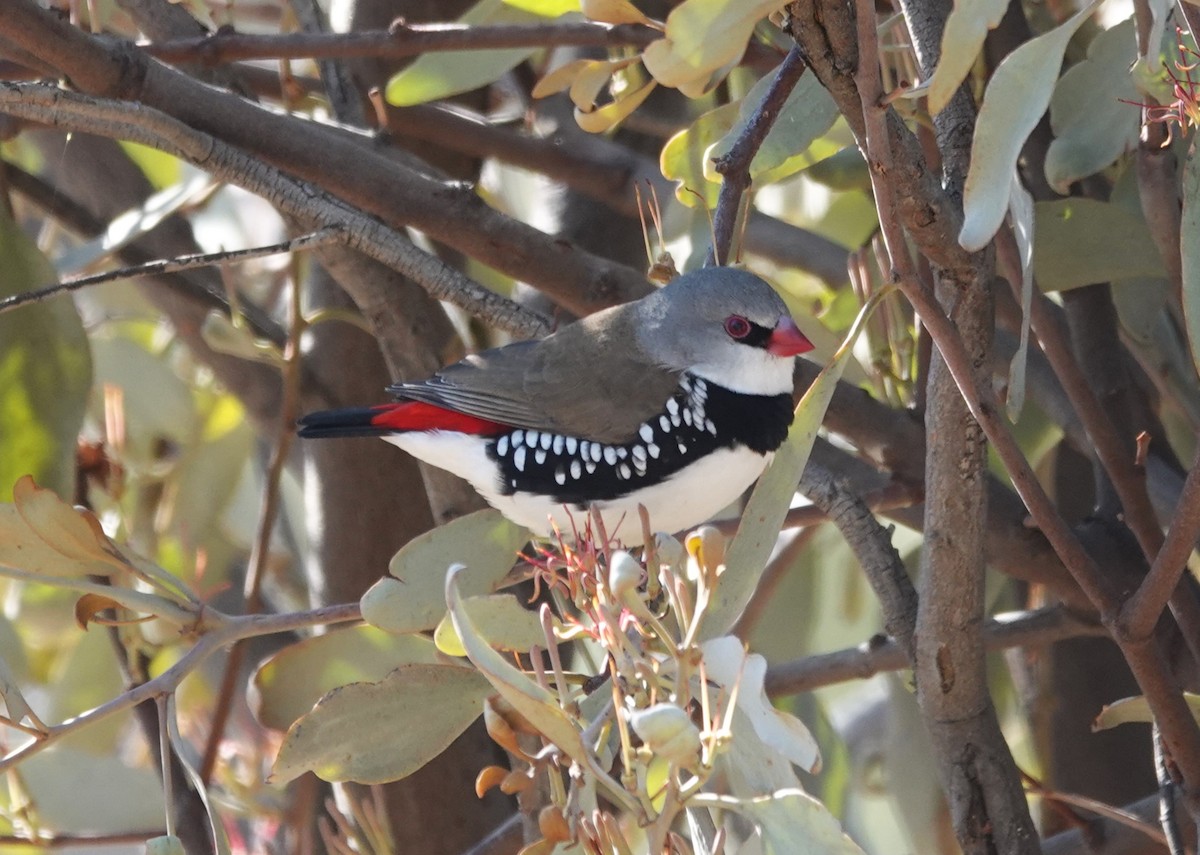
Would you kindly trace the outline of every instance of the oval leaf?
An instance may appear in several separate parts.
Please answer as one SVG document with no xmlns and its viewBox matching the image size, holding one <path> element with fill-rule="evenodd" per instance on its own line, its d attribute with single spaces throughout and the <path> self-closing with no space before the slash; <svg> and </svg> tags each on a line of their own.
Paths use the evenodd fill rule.
<svg viewBox="0 0 1200 855">
<path fill-rule="evenodd" d="M 957 0 L 946 22 L 942 37 L 940 60 L 929 82 L 928 95 L 928 107 L 931 114 L 936 115 L 944 108 L 973 66 L 982 47 L 988 31 L 998 25 L 1008 5 L 1007 0 Z"/>
<path fill-rule="evenodd" d="M 643 60 L 648 71 L 663 85 L 678 88 L 699 83 L 706 87 L 710 84 L 713 72 L 737 62 L 741 57 L 757 21 L 787 4 L 778 0 L 686 0 L 671 11 L 666 22 L 665 37 L 650 44 L 643 53 Z"/>
<path fill-rule="evenodd" d="M 998 67 L 986 91 L 978 117 L 972 145 L 971 162 L 964 190 L 964 220 L 958 241 L 966 250 L 975 251 L 987 245 L 998 230 L 1009 205 L 1010 176 L 1015 169 L 1021 148 L 1048 106 L 1067 45 L 1077 29 L 1096 9 L 1100 0 L 1095 1 L 1053 30 L 1018 47 Z"/>
<path fill-rule="evenodd" d="M 408 776 L 437 756 L 480 715 L 482 700 L 492 690 L 487 680 L 471 669 L 456 666 L 415 664 L 402 666 L 377 683 L 355 683 L 335 689 L 319 701 L 314 710 L 291 725 L 269 777 L 271 782 L 286 783 L 308 770 L 327 781 L 353 781 L 365 784 L 385 783 Z"/>
<path fill-rule="evenodd" d="M 1035 204 L 1035 235 L 1033 257 L 1033 270 L 1039 287 L 1045 291 L 1061 290 L 1124 278 L 1166 276 L 1161 257 L 1143 219 L 1119 204 L 1079 198 L 1050 201 Z"/>
<path fill-rule="evenodd" d="M 533 647 L 547 648 L 547 640 L 537 613 L 524 607 L 512 594 L 470 597 L 464 600 L 464 605 L 473 622 L 490 646 L 501 650 L 526 653 Z M 467 654 L 454 628 L 453 624 L 448 615 L 442 619 L 435 632 L 434 639 L 438 650 L 447 655 L 461 657 Z"/>
<path fill-rule="evenodd" d="M 440 656 L 430 640 L 420 635 L 397 636 L 369 626 L 357 626 L 333 631 L 290 645 L 267 659 L 256 671 L 251 682 L 248 701 L 258 721 L 268 727 L 285 731 L 323 696 L 337 687 L 356 682 L 379 682 L 399 666 L 415 664 L 451 664 Z"/>
<path fill-rule="evenodd" d="M 497 510 L 487 509 L 461 517 L 413 539 L 394 556 L 389 565 L 391 576 L 381 579 L 361 599 L 364 620 L 376 627 L 395 633 L 417 632 L 435 628 L 445 612 L 444 571 L 452 564 L 464 564 L 467 568 L 461 575 L 460 582 L 464 596 L 492 593 L 505 577 L 515 562 L 518 551 L 529 539 L 528 531 L 504 518 Z"/>
</svg>

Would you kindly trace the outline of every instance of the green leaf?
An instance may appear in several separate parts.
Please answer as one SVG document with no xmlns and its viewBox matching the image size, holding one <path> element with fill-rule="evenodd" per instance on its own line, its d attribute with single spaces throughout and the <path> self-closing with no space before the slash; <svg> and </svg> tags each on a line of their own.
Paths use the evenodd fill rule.
<svg viewBox="0 0 1200 855">
<path fill-rule="evenodd" d="M 1183 206 L 1180 231 L 1182 276 L 1182 301 L 1186 329 L 1195 365 L 1200 371 L 1200 159 L 1194 138 L 1184 164 L 1182 182 Z"/>
<path fill-rule="evenodd" d="M 290 728 L 268 779 L 273 783 L 286 783 L 308 770 L 327 781 L 353 781 L 365 784 L 385 783 L 407 777 L 438 755 L 481 714 L 483 699 L 492 691 L 489 682 L 472 669 L 451 665 L 414 664 L 402 666 L 377 683 L 356 683 L 337 688 L 321 699 L 311 712 L 294 723 Z"/>
<path fill-rule="evenodd" d="M 501 650 L 528 653 L 532 647 L 546 648 L 548 643 L 537 612 L 526 608 L 511 594 L 500 594 L 470 597 L 464 600 L 464 606 L 472 621 L 490 646 Z M 465 656 L 466 652 L 448 614 L 439 624 L 433 637 L 439 651 L 450 656 Z"/>
<path fill-rule="evenodd" d="M 751 494 L 735 536 L 730 544 L 724 569 L 700 634 L 704 640 L 725 635 L 749 602 L 774 547 L 799 479 L 807 462 L 828 405 L 852 353 L 854 343 L 872 312 L 892 290 L 887 288 L 876 292 L 860 312 L 844 342 L 801 399 L 787 439 Z"/>
<path fill-rule="evenodd" d="M 1134 26 L 1131 18 L 1097 35 L 1088 48 L 1087 58 L 1067 71 L 1058 82 L 1050 102 L 1050 121 L 1055 138 L 1047 151 L 1045 162 L 1045 178 L 1059 193 L 1066 194 L 1071 183 L 1106 168 L 1120 155 L 1136 146 L 1140 124 L 1140 110 L 1135 103 L 1140 99 L 1129 71 L 1136 54 Z"/>
<path fill-rule="evenodd" d="M 719 193 L 719 186 L 705 178 L 705 160 L 708 149 L 732 129 L 738 115 L 738 104 L 732 103 L 705 112 L 694 121 L 691 126 L 670 138 L 663 148 L 660 157 L 660 168 L 665 178 L 676 182 L 676 197 L 685 205 L 692 208 L 701 203 L 710 209 L 715 207 Z"/>
<path fill-rule="evenodd" d="M 8 499 L 10 486 L 22 475 L 29 474 L 61 496 L 73 496 L 76 441 L 83 419 L 91 382 L 91 360 L 87 339 L 72 299 L 61 296 L 0 314 L 0 434 L 5 452 L 0 455 L 0 500 Z M 54 268 L 5 211 L 0 211 L 0 299 L 53 284 L 58 278 Z"/>
<path fill-rule="evenodd" d="M 445 613 L 444 575 L 446 568 L 455 563 L 467 565 L 459 583 L 465 596 L 493 593 L 515 562 L 518 551 L 529 539 L 529 532 L 509 521 L 493 509 L 485 509 L 457 519 L 413 539 L 394 556 L 389 565 L 390 576 L 382 578 L 361 599 L 364 620 L 376 627 L 394 633 L 418 632 L 434 628 Z"/>
<path fill-rule="evenodd" d="M 519 64 L 538 49 L 534 47 L 487 50 L 442 51 L 424 54 L 389 80 L 385 92 L 388 103 L 399 107 L 410 106 L 448 97 L 488 85 Z M 480 25 L 544 23 L 548 18 L 531 10 L 543 4 L 523 2 L 519 6 L 496 0 L 481 0 L 459 19 L 460 23 Z M 545 4 L 552 8 L 560 4 Z"/>
<path fill-rule="evenodd" d="M 1034 272 L 1039 286 L 1043 291 L 1055 291 L 1124 278 L 1165 276 L 1162 261 L 1143 219 L 1119 205 L 1089 199 L 1074 198 L 1035 204 Z M 1185 225 L 1184 240 L 1188 237 Z"/>
<path fill-rule="evenodd" d="M 335 688 L 351 683 L 380 681 L 399 666 L 414 664 L 450 664 L 438 654 L 433 642 L 421 635 L 396 636 L 370 626 L 357 626 L 332 631 L 290 645 L 267 659 L 259 668 L 252 679 L 248 700 L 259 722 L 265 726 L 285 731 L 324 695 Z"/>
<path fill-rule="evenodd" d="M 36 805 L 39 826 L 48 831 L 102 834 L 118 834 L 133 828 L 161 828 L 164 810 L 161 782 L 158 774 L 146 767 L 134 768 L 125 765 L 115 756 L 107 756 L 64 746 L 55 746 L 22 762 L 19 771 L 21 784 L 32 804 Z"/>
<path fill-rule="evenodd" d="M 1092 732 L 1105 730 L 1125 723 L 1149 723 L 1154 721 L 1148 702 L 1144 696 L 1135 696 L 1118 700 L 1105 706 L 1092 724 Z M 1184 691 L 1184 698 L 1193 716 L 1200 722 L 1200 695 Z"/>
<path fill-rule="evenodd" d="M 976 124 L 972 146 L 971 163 L 964 190 L 964 219 L 958 242 L 966 249 L 974 251 L 986 246 L 998 230 L 1008 207 L 1012 175 L 1022 146 L 1048 106 L 1067 45 L 1074 33 L 1098 6 L 1099 0 L 1095 0 L 1076 15 L 1053 30 L 1018 47 L 998 67 L 986 91 Z"/>
<path fill-rule="evenodd" d="M 698 97 L 714 84 L 714 73 L 739 61 L 758 21 L 787 3 L 781 0 L 686 0 L 673 9 L 667 18 L 664 37 L 650 44 L 643 53 L 643 61 L 648 71 L 662 84 L 679 89 L 690 97 Z"/>
<path fill-rule="evenodd" d="M 805 74 L 799 80 L 780 111 L 776 120 L 750 166 L 751 180 L 757 184 L 766 184 L 781 180 L 840 150 L 842 146 L 829 140 L 820 152 L 812 152 L 805 156 L 818 140 L 829 131 L 839 114 L 831 96 L 814 74 Z M 728 153 L 748 124 L 774 79 L 769 73 L 761 79 L 741 101 L 738 120 L 725 136 L 711 147 L 703 157 L 704 176 L 710 181 L 720 183 L 721 177 L 715 170 L 713 160 Z"/>
<path fill-rule="evenodd" d="M 446 602 L 456 631 L 470 660 L 504 698 L 542 734 L 573 760 L 587 767 L 589 753 L 583 741 L 580 727 L 558 704 L 558 700 L 550 691 L 531 679 L 489 646 L 471 620 L 458 590 L 457 577 L 461 568 L 451 568 L 445 578 L 445 592 Z"/>
<path fill-rule="evenodd" d="M 816 799 L 799 789 L 788 789 L 757 797 L 744 799 L 705 793 L 694 797 L 695 804 L 716 808 L 732 810 L 751 819 L 761 832 L 763 855 L 863 855 L 862 851 L 843 831 L 836 818 Z"/>
<path fill-rule="evenodd" d="M 988 31 L 998 25 L 1008 5 L 1007 0 L 957 0 L 946 21 L 942 37 L 940 60 L 929 82 L 928 99 L 928 111 L 935 116 L 943 109 L 972 68 L 982 47 Z"/>
</svg>

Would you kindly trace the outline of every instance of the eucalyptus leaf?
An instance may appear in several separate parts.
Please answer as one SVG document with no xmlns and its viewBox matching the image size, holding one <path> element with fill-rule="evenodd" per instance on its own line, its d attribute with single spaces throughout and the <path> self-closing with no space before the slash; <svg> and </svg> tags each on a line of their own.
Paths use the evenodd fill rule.
<svg viewBox="0 0 1200 855">
<path fill-rule="evenodd" d="M 1105 706 L 1092 724 L 1093 732 L 1105 730 L 1122 724 L 1133 723 L 1153 723 L 1153 715 L 1146 697 L 1140 695 L 1121 699 Z M 1184 691 L 1184 699 L 1192 715 L 1200 723 L 1200 695 Z"/>
<path fill-rule="evenodd" d="M 941 112 L 969 73 L 979 54 L 988 31 L 997 26 L 1009 4 L 1006 0 L 956 0 L 946 22 L 942 37 L 939 63 L 929 81 L 928 98 L 929 112 L 934 115 Z"/>
<path fill-rule="evenodd" d="M 29 474 L 61 496 L 73 496 L 76 442 L 83 420 L 92 378 L 90 350 L 81 321 L 70 296 L 61 296 L 29 304 L 0 315 L 0 433 L 5 451 L 0 456 L 0 501 L 8 498 L 10 486 L 22 475 Z M 37 289 L 58 281 L 55 269 L 4 209 L 0 211 L 0 299 Z"/>
<path fill-rule="evenodd" d="M 382 578 L 361 599 L 364 621 L 392 633 L 416 632 L 435 628 L 445 613 L 444 576 L 446 568 L 453 564 L 464 564 L 467 569 L 460 575 L 460 584 L 465 597 L 493 592 L 514 564 L 519 550 L 529 539 L 529 532 L 509 521 L 494 509 L 487 509 L 461 517 L 417 537 L 404 546 L 392 559 L 389 566 L 390 576 Z"/>
<path fill-rule="evenodd" d="M 744 609 L 754 592 L 776 541 L 830 401 L 853 351 L 853 345 L 874 310 L 892 290 L 885 289 L 875 293 L 860 312 L 841 347 L 805 393 L 798 405 L 788 436 L 752 493 L 726 557 L 726 568 L 722 575 L 701 629 L 701 641 L 725 635 Z"/>
<path fill-rule="evenodd" d="M 705 793 L 696 797 L 696 803 L 719 809 L 732 810 L 751 819 L 757 827 L 762 837 L 762 852 L 766 855 L 863 855 L 862 850 L 843 832 L 840 824 L 823 804 L 800 789 L 788 789 L 752 798 L 738 798 Z"/>
<path fill-rule="evenodd" d="M 283 784 L 310 770 L 325 781 L 353 781 L 365 784 L 385 783 L 407 777 L 438 755 L 481 714 L 483 699 L 492 691 L 488 681 L 471 669 L 453 665 L 412 664 L 401 666 L 377 683 L 354 683 L 332 690 L 308 713 L 291 726 L 274 763 L 269 781 Z"/>
<path fill-rule="evenodd" d="M 465 598 L 463 606 L 489 646 L 501 650 L 527 653 L 533 647 L 545 648 L 553 641 L 548 641 L 542 627 L 538 613 L 525 607 L 512 594 L 496 594 Z M 457 634 L 448 614 L 435 629 L 434 640 L 438 650 L 449 656 L 466 656 L 466 650 Z"/>
<path fill-rule="evenodd" d="M 291 644 L 268 658 L 256 671 L 251 682 L 248 700 L 259 723 L 284 732 L 325 694 L 340 686 L 358 682 L 378 682 L 399 666 L 415 664 L 448 664 L 428 638 L 418 635 L 397 636 L 370 626 L 357 626 L 332 631 Z"/>
<path fill-rule="evenodd" d="M 1186 329 L 1195 365 L 1200 371 L 1200 157 L 1194 139 L 1184 164 L 1182 182 L 1183 204 L 1180 233 L 1182 278 L 1182 301 Z"/>
<path fill-rule="evenodd" d="M 1054 90 L 1066 47 L 1075 32 L 1100 4 L 1095 0 L 1077 14 L 1053 30 L 1018 47 L 998 67 L 986 91 L 979 113 L 972 143 L 971 162 L 964 189 L 964 219 L 958 242 L 967 250 L 979 250 L 989 243 L 1000 226 L 1009 204 L 1010 180 L 1023 144 L 1046 110 Z"/>
<path fill-rule="evenodd" d="M 1048 184 L 1065 195 L 1071 183 L 1106 168 L 1122 154 L 1137 145 L 1140 119 L 1139 97 L 1129 70 L 1136 56 L 1136 44 L 1133 20 L 1128 19 L 1097 35 L 1088 47 L 1087 58 L 1067 71 L 1058 82 L 1050 102 L 1050 122 L 1055 137 L 1046 153 L 1045 174 Z"/>
<path fill-rule="evenodd" d="M 1120 205 L 1081 197 L 1035 204 L 1035 232 L 1033 267 L 1038 286 L 1044 291 L 1054 291 L 1132 277 L 1160 277 L 1165 275 L 1161 257 L 1143 219 Z"/>
</svg>

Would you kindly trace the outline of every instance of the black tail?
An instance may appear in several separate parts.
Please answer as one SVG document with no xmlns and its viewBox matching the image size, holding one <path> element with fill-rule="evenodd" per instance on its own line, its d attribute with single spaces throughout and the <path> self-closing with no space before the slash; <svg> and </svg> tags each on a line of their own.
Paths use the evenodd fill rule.
<svg viewBox="0 0 1200 855">
<path fill-rule="evenodd" d="M 362 407 L 322 411 L 309 414 L 299 420 L 298 435 L 303 438 L 337 438 L 367 436 L 376 437 L 395 432 L 391 428 L 372 424 L 372 420 L 379 415 L 379 409 Z"/>
</svg>

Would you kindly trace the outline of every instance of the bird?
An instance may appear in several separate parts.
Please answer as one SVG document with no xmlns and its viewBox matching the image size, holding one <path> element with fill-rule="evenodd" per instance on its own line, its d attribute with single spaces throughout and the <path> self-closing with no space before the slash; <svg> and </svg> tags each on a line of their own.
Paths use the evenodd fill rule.
<svg viewBox="0 0 1200 855">
<path fill-rule="evenodd" d="M 402 382 L 387 388 L 397 401 L 374 406 L 313 412 L 299 420 L 301 438 L 378 436 L 425 462 L 459 475 L 506 517 L 542 538 L 567 537 L 586 529 L 589 511 L 598 511 L 607 535 L 628 547 L 643 545 L 643 527 L 637 506 L 644 505 L 653 531 L 680 532 L 698 526 L 732 503 L 760 476 L 787 435 L 793 416 L 794 357 L 813 349 L 774 289 L 758 275 L 736 267 L 708 267 L 682 275 L 641 299 L 591 314 L 538 340 L 521 341 L 473 354 L 419 382 Z"/>
</svg>

